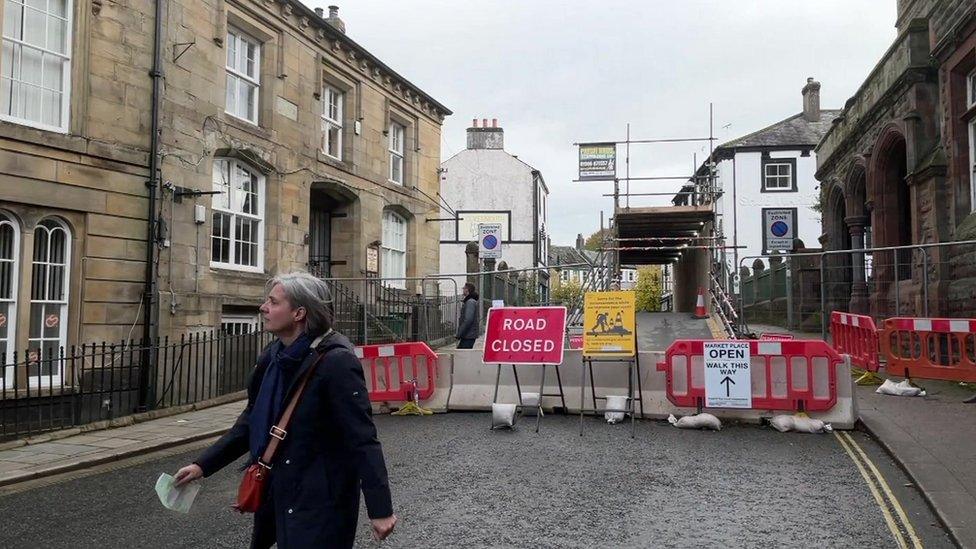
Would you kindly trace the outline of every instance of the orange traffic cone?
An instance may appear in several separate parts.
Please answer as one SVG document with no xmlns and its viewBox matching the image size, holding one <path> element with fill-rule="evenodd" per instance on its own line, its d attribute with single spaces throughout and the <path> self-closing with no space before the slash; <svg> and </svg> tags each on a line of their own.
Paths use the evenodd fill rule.
<svg viewBox="0 0 976 549">
<path fill-rule="evenodd" d="M 705 302 L 704 287 L 699 287 L 699 289 L 694 316 L 699 319 L 703 319 L 709 317 L 706 311 Z"/>
</svg>

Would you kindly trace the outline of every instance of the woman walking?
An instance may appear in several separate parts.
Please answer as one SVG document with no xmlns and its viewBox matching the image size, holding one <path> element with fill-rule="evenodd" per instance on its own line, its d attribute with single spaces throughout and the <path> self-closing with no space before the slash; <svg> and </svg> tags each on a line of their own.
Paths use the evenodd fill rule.
<svg viewBox="0 0 976 549">
<path fill-rule="evenodd" d="M 371 409 L 361 365 L 348 338 L 332 330 L 328 286 L 322 281 L 304 272 L 278 276 L 269 282 L 267 299 L 260 309 L 266 329 L 278 337 L 262 352 L 248 385 L 248 405 L 231 429 L 192 464 L 182 468 L 175 476 L 179 485 L 211 475 L 246 454 L 268 474 L 267 487 L 255 512 L 251 548 L 267 548 L 276 543 L 279 549 L 353 547 L 359 511 L 359 494 L 362 490 L 375 539 L 383 539 L 391 533 L 397 520 L 393 512 L 384 457 L 371 416 Z M 271 463 L 262 463 L 273 435 L 277 443 Z M 284 432 L 276 429 L 283 415 L 291 417 Z M 292 414 L 285 413 L 297 390 L 299 398 Z"/>
</svg>

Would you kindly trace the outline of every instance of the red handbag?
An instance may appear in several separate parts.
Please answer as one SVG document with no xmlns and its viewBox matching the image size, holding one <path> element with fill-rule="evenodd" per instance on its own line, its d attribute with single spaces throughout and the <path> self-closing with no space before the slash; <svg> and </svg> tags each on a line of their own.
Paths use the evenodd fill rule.
<svg viewBox="0 0 976 549">
<path fill-rule="evenodd" d="M 271 463 L 278 446 L 285 438 L 287 434 L 287 427 L 294 411 L 304 391 L 305 387 L 321 356 L 316 357 L 316 363 L 304 374 L 295 392 L 277 424 L 271 427 L 270 432 L 271 440 L 258 462 L 249 466 L 245 472 L 238 489 L 237 501 L 232 507 L 240 513 L 255 513 L 261 506 L 272 467 Z M 312 343 L 313 348 L 322 337 Z"/>
</svg>

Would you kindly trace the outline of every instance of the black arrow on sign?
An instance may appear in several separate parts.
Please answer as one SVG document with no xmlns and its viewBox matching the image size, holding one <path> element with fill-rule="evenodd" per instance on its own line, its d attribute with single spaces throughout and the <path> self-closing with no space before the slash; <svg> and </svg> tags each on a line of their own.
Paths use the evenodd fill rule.
<svg viewBox="0 0 976 549">
<path fill-rule="evenodd" d="M 726 396 L 730 398 L 730 385 L 735 383 L 729 376 L 725 376 L 720 382 L 720 384 L 725 384 L 726 388 Z"/>
</svg>

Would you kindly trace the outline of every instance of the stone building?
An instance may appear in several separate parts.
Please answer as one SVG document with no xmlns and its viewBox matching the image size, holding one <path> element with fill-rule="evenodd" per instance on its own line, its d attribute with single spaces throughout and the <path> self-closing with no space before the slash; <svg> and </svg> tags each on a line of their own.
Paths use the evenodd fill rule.
<svg viewBox="0 0 976 549">
<path fill-rule="evenodd" d="M 897 8 L 897 38 L 846 105 L 817 148 L 817 178 L 824 184 L 822 197 L 824 230 L 821 242 L 830 250 L 840 250 L 945 243 L 975 237 L 974 200 L 976 153 L 976 6 L 969 0 L 899 0 Z M 828 256 L 826 288 L 829 309 L 849 310 L 883 316 L 895 314 L 942 316 L 970 316 L 976 312 L 974 248 L 959 246 L 914 251 L 876 252 L 869 258 L 857 253 Z"/>
<path fill-rule="evenodd" d="M 160 176 L 154 215 L 150 215 L 149 195 L 155 5 L 152 1 L 50 0 L 44 13 L 16 2 L 5 3 L 3 40 L 4 54 L 0 62 L 0 343 L 5 349 L 139 337 L 142 332 L 147 259 L 152 258 L 155 286 L 150 317 L 161 335 L 224 327 L 236 330 L 254 324 L 269 275 L 306 268 L 324 277 L 363 277 L 367 272 L 401 278 L 438 271 L 439 226 L 426 220 L 436 217 L 441 124 L 450 111 L 349 37 L 335 7 L 327 14 L 292 0 L 169 0 L 161 22 Z"/>
</svg>

